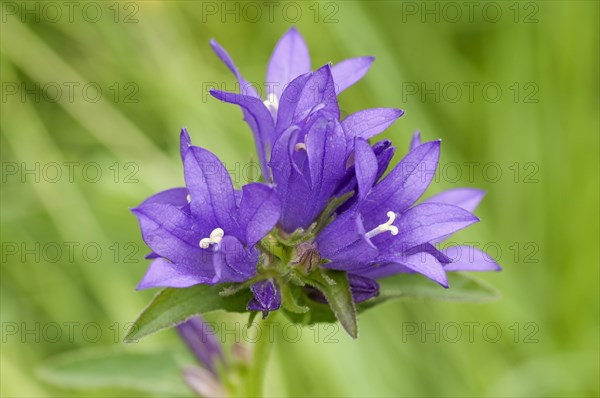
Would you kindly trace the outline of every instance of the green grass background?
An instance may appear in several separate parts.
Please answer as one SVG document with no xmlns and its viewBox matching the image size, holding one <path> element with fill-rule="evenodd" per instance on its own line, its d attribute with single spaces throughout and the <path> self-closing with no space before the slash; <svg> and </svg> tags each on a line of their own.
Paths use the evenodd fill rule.
<svg viewBox="0 0 600 398">
<path fill-rule="evenodd" d="M 407 114 L 385 133 L 404 153 L 414 129 L 420 129 L 424 139 L 442 138 L 442 164 L 480 162 L 470 182 L 464 165 L 458 182 L 440 179 L 428 193 L 459 186 L 481 187 L 489 192 L 477 213 L 483 221 L 456 237 L 463 242 L 493 243 L 500 247 L 503 272 L 482 276 L 502 292 L 501 301 L 483 305 L 419 301 L 390 302 L 360 317 L 360 338 L 354 342 L 338 331 L 336 343 L 315 342 L 308 328 L 297 344 L 279 340 L 267 369 L 266 393 L 278 396 L 591 396 L 599 395 L 598 120 L 599 5 L 594 1 L 552 1 L 516 3 L 520 13 L 515 23 L 514 2 L 495 2 L 504 14 L 496 24 L 482 18 L 483 1 L 476 9 L 472 23 L 465 14 L 455 23 L 408 15 L 401 1 L 344 2 L 302 3 L 303 16 L 296 24 L 310 46 L 314 67 L 355 56 L 374 55 L 377 59 L 366 78 L 339 98 L 346 114 L 367 107 L 389 106 L 405 109 Z M 219 82 L 232 91 L 234 79 L 211 51 L 207 40 L 216 38 L 226 47 L 248 80 L 261 82 L 272 47 L 291 24 L 276 13 L 272 24 L 265 16 L 257 23 L 205 15 L 200 1 L 139 1 L 136 23 L 122 23 L 128 11 L 122 2 L 117 24 L 109 4 L 102 4 L 103 17 L 96 23 L 87 22 L 76 11 L 73 23 L 64 15 L 58 22 L 9 15 L 3 3 L 1 62 L 3 89 L 1 133 L 1 162 L 42 166 L 51 162 L 96 162 L 104 173 L 98 183 L 85 182 L 78 167 L 73 183 L 65 175 L 56 183 L 2 173 L 2 241 L 28 245 L 79 242 L 73 262 L 65 252 L 57 262 L 8 255 L 1 264 L 2 396 L 44 396 L 121 395 L 116 389 L 88 392 L 59 388 L 39 378 L 39 368 L 49 357 L 80 348 L 120 349 L 124 323 L 133 320 L 154 293 L 133 290 L 148 264 L 136 220 L 127 210 L 155 191 L 183 184 L 178 152 L 178 132 L 187 125 L 195 144 L 210 149 L 228 164 L 247 161 L 253 154 L 252 137 L 237 108 L 206 97 L 204 82 Z M 471 102 L 465 89 L 459 102 L 405 94 L 405 83 L 480 83 Z M 34 85 L 55 82 L 64 88 L 60 102 L 6 94 L 10 83 Z M 97 343 L 87 342 L 78 326 L 71 342 L 64 327 L 61 339 L 43 328 L 50 323 L 96 322 L 103 332 Z M 64 82 L 97 82 L 103 89 L 103 98 L 95 103 L 85 102 L 76 87 L 74 101 L 68 99 Z M 174 333 L 169 330 L 127 348 L 132 351 L 147 352 L 180 346 Z M 436 343 L 434 335 L 406 335 L 406 327 L 441 328 L 453 322 L 461 325 L 462 339 L 453 343 L 451 330 Z M 95 264 L 82 258 L 81 247 L 96 241 L 104 251 Z M 498 102 L 485 101 L 480 88 L 493 81 L 504 90 Z M 481 326 L 494 322 L 503 332 L 498 342 L 485 341 Z M 498 164 L 503 176 L 495 183 L 482 174 L 483 164 Z M 138 85 L 137 103 L 123 102 L 127 81 Z M 127 162 L 138 164 L 137 183 L 124 183 Z M 534 82 L 536 103 L 524 103 L 525 83 Z M 140 247 L 132 262 L 125 262 L 129 241 Z M 122 87 L 117 102 L 109 88 L 116 82 Z M 479 322 L 470 342 L 466 322 Z M 336 23 L 322 21 L 337 6 Z M 116 162 L 121 170 L 116 184 L 111 166 Z M 521 84 L 517 102 L 509 86 Z M 25 327 L 40 331 L 41 336 L 21 333 Z M 522 22 L 534 10 L 537 23 Z M 15 323 L 20 331 L 14 336 L 6 331 Z M 322 11 L 316 22 L 311 8 L 316 6 Z M 517 182 L 511 165 L 518 163 Z M 524 181 L 533 170 L 535 182 Z M 211 320 L 228 319 L 216 313 Z M 115 258 L 114 242 L 121 252 Z M 515 340 L 514 325 L 521 331 Z"/>
</svg>

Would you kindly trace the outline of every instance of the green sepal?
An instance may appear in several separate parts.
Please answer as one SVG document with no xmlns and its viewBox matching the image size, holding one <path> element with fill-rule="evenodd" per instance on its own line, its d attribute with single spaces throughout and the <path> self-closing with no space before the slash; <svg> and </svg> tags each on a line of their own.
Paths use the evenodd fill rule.
<svg viewBox="0 0 600 398">
<path fill-rule="evenodd" d="M 299 314 L 303 314 L 309 312 L 309 307 L 303 305 L 299 305 L 297 298 L 299 296 L 300 288 L 296 286 L 290 286 L 290 284 L 284 282 L 282 278 L 278 278 L 277 282 L 279 286 L 281 294 L 283 308 L 291 312 Z"/>
</svg>

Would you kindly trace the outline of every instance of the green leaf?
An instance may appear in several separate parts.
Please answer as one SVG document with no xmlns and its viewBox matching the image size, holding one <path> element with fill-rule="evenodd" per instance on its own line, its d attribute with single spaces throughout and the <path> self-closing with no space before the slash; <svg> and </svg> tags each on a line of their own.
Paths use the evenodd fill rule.
<svg viewBox="0 0 600 398">
<path fill-rule="evenodd" d="M 45 381 L 58 387 L 85 390 L 108 389 L 123 389 L 163 396 L 194 396 L 183 381 L 179 362 L 171 352 L 148 353 L 132 353 L 114 350 L 103 347 L 74 351 L 59 355 L 47 361 L 39 368 L 38 375 Z"/>
<path fill-rule="evenodd" d="M 357 338 L 358 334 L 358 327 L 357 314 L 353 299 L 350 291 L 348 279 L 346 273 L 342 271 L 324 270 L 318 270 L 306 276 L 305 279 L 306 283 L 314 287 L 319 290 L 324 294 L 331 309 L 344 328 L 351 337 Z"/>
<path fill-rule="evenodd" d="M 447 274 L 449 285 L 447 290 L 434 282 L 419 274 L 399 274 L 379 280 L 380 288 L 380 295 L 359 305 L 359 311 L 363 311 L 389 300 L 403 298 L 415 298 L 430 299 L 461 302 L 476 302 L 480 303 L 493 301 L 499 298 L 499 294 L 497 290 L 474 276 L 454 272 Z"/>
<path fill-rule="evenodd" d="M 196 285 L 188 288 L 167 288 L 160 291 L 154 298 L 134 323 L 125 338 L 125 342 L 130 343 L 144 336 L 175 325 L 184 321 L 194 315 L 206 313 L 217 310 L 224 310 L 230 312 L 246 312 L 246 307 L 251 297 L 251 293 L 248 288 L 233 295 L 224 297 L 219 294 L 226 286 L 222 285 L 211 286 L 207 285 Z"/>
</svg>

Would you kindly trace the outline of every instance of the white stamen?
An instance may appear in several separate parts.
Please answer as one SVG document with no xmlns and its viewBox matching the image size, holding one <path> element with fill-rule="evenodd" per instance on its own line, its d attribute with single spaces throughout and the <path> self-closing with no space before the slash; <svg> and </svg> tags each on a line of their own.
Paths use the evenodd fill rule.
<svg viewBox="0 0 600 398">
<path fill-rule="evenodd" d="M 393 236 L 397 235 L 399 231 L 396 226 L 392 225 L 396 218 L 396 214 L 392 211 L 387 211 L 387 215 L 389 219 L 386 223 L 380 225 L 366 234 L 366 238 L 372 238 L 382 233 L 389 231 Z"/>
<path fill-rule="evenodd" d="M 187 202 L 190 203 L 191 203 L 191 196 L 188 194 L 186 197 Z"/>
<path fill-rule="evenodd" d="M 200 240 L 199 246 L 203 249 L 208 249 L 212 244 L 216 244 L 220 243 L 224 235 L 224 233 L 223 229 L 219 228 L 215 228 L 210 234 L 209 238 L 204 238 Z"/>
<path fill-rule="evenodd" d="M 306 150 L 306 144 L 304 143 L 297 143 L 295 146 L 295 151 Z"/>
<path fill-rule="evenodd" d="M 275 115 L 277 114 L 279 104 L 279 100 L 278 99 L 274 93 L 269 93 L 268 98 L 262 102 L 264 103 L 264 104 L 271 113 Z"/>
</svg>

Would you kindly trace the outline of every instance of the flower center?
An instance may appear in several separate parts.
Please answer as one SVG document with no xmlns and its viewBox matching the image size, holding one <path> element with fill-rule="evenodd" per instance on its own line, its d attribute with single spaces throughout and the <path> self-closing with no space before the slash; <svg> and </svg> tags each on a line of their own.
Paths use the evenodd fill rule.
<svg viewBox="0 0 600 398">
<path fill-rule="evenodd" d="M 215 228 L 210 234 L 209 238 L 204 238 L 200 240 L 199 244 L 200 248 L 204 249 L 208 249 L 212 244 L 216 244 L 220 243 L 224 235 L 224 233 L 223 229 L 219 228 Z"/>
<path fill-rule="evenodd" d="M 387 214 L 388 218 L 389 218 L 387 222 L 378 226 L 372 230 L 366 233 L 366 237 L 370 239 L 382 233 L 389 231 L 393 236 L 397 235 L 399 231 L 397 227 L 392 225 L 396 218 L 396 214 L 392 211 L 388 211 Z"/>
</svg>

